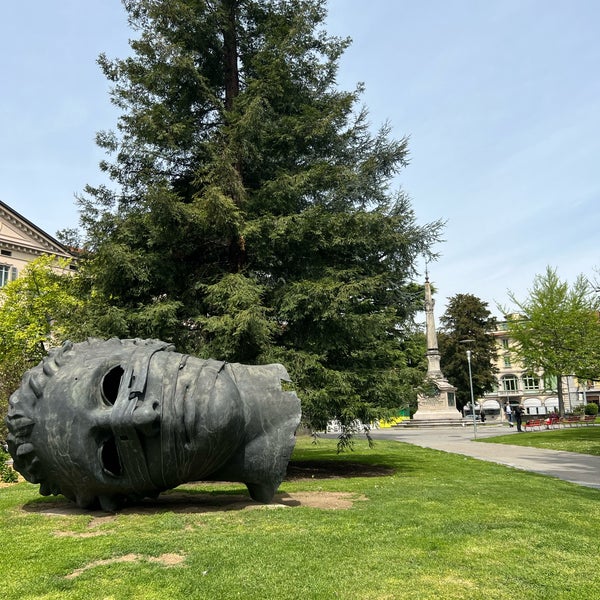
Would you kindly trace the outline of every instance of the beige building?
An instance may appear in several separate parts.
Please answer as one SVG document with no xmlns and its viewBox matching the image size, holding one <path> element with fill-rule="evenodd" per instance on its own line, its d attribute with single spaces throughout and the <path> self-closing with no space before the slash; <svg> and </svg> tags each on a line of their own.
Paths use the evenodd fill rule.
<svg viewBox="0 0 600 600">
<path fill-rule="evenodd" d="M 33 260 L 44 254 L 55 255 L 60 258 L 74 258 L 70 250 L 9 206 L 0 201 L 0 287 L 17 278 L 25 266 Z M 71 265 L 72 270 L 76 267 Z"/>
<path fill-rule="evenodd" d="M 496 331 L 491 333 L 496 339 L 498 357 L 495 365 L 497 369 L 497 383 L 493 391 L 485 394 L 478 402 L 488 418 L 504 420 L 506 407 L 508 403 L 513 407 L 520 404 L 523 408 L 524 418 L 551 413 L 558 408 L 557 381 L 556 377 L 545 377 L 542 372 L 527 372 L 519 361 L 514 349 L 514 343 L 509 336 L 506 322 L 499 322 Z M 600 388 L 590 386 L 586 387 L 572 376 L 562 378 L 563 394 L 565 412 L 572 412 L 575 407 L 590 401 L 597 401 L 600 394 Z"/>
</svg>

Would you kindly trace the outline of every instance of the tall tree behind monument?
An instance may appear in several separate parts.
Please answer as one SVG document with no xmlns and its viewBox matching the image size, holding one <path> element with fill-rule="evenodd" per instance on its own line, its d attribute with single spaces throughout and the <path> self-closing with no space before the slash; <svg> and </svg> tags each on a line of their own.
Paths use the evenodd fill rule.
<svg viewBox="0 0 600 600">
<path fill-rule="evenodd" d="M 313 427 L 322 427 L 328 418 L 369 420 L 385 409 L 404 405 L 421 377 L 411 366 L 403 335 L 420 305 L 412 281 L 417 256 L 428 255 L 441 230 L 441 222 L 418 226 L 408 199 L 401 191 L 390 193 L 390 182 L 407 163 L 407 139 L 391 140 L 387 124 L 372 134 L 365 109 L 358 107 L 362 88 L 347 92 L 336 89 L 337 64 L 349 41 L 327 36 L 321 29 L 326 15 L 325 2 L 317 0 L 219 0 L 211 3 L 188 0 L 126 0 L 124 4 L 137 37 L 130 43 L 134 54 L 125 60 L 100 56 L 100 65 L 113 86 L 110 98 L 122 111 L 116 132 L 100 132 L 97 141 L 109 157 L 101 166 L 115 186 L 88 186 L 80 200 L 90 259 L 82 268 L 82 284 L 94 292 L 78 322 L 79 334 L 156 337 L 175 342 L 180 350 L 230 361 L 285 363 L 303 402 L 303 414 Z"/>
<path fill-rule="evenodd" d="M 486 302 L 471 294 L 458 294 L 450 298 L 446 310 L 440 319 L 441 330 L 438 336 L 442 367 L 448 379 L 457 389 L 457 406 L 460 410 L 470 402 L 470 384 L 466 351 L 471 350 L 472 379 L 474 399 L 481 398 L 485 392 L 492 391 L 496 382 L 494 363 L 496 359 L 496 338 L 489 334 L 496 329 L 496 319 L 489 310 Z"/>
</svg>

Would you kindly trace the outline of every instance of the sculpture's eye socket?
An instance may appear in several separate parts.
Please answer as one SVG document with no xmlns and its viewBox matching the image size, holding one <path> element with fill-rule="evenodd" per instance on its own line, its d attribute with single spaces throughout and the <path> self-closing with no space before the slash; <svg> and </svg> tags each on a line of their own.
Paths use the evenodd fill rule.
<svg viewBox="0 0 600 600">
<path fill-rule="evenodd" d="M 116 443 L 114 437 L 110 437 L 100 446 L 100 461 L 105 472 L 112 476 L 118 476 L 122 475 L 123 471 Z"/>
<path fill-rule="evenodd" d="M 119 364 L 105 374 L 102 380 L 101 388 L 103 401 L 109 406 L 113 406 L 117 398 L 121 380 L 124 373 L 124 370 Z"/>
</svg>

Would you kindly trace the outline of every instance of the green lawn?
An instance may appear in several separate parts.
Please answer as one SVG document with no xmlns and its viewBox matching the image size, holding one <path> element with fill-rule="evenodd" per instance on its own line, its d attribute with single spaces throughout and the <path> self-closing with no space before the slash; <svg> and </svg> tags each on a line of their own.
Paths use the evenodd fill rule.
<svg viewBox="0 0 600 600">
<path fill-rule="evenodd" d="M 280 490 L 287 494 L 312 493 L 316 499 L 328 492 L 347 493 L 355 500 L 349 509 L 329 509 L 304 506 L 260 507 L 252 510 L 226 505 L 210 512 L 197 494 L 212 494 L 216 503 L 225 494 L 245 494 L 243 486 L 183 486 L 191 500 L 152 511 L 144 507 L 111 516 L 92 514 L 39 514 L 62 506 L 64 499 L 39 497 L 36 486 L 23 483 L 0 489 L 0 579 L 2 600 L 127 599 L 336 599 L 494 599 L 599 599 L 598 538 L 600 532 L 599 491 L 473 459 L 395 442 L 378 441 L 372 451 L 359 439 L 352 454 L 336 455 L 336 440 L 323 439 L 315 447 L 308 438 L 300 438 L 294 459 L 366 462 L 395 468 L 394 475 L 286 481 Z"/>
<path fill-rule="evenodd" d="M 576 427 L 528 432 L 517 434 L 502 435 L 489 438 L 478 438 L 479 442 L 508 444 L 574 452 L 600 456 L 600 426 L 581 426 Z"/>
</svg>

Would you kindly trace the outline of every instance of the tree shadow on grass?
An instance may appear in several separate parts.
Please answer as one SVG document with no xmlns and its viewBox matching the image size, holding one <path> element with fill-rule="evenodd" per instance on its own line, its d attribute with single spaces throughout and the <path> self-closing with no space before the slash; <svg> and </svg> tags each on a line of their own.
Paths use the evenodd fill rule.
<svg viewBox="0 0 600 600">
<path fill-rule="evenodd" d="M 362 477 L 373 477 L 392 476 L 397 470 L 388 466 L 338 460 L 293 460 L 288 464 L 287 473 L 285 480 L 295 481 L 305 479 L 328 479 Z"/>
</svg>

